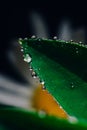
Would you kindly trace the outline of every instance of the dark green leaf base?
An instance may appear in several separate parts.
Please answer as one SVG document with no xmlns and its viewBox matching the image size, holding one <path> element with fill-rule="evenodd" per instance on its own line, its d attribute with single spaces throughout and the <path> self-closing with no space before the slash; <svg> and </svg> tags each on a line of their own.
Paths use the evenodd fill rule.
<svg viewBox="0 0 87 130">
<path fill-rule="evenodd" d="M 87 130 L 87 124 L 85 122 L 71 123 L 66 120 L 62 119 L 58 119 L 58 118 L 52 116 L 42 115 L 40 113 L 34 112 L 30 112 L 27 110 L 20 109 L 16 108 L 1 108 L 0 111 L 0 124 L 1 122 L 0 130 L 41 130 L 39 129 L 44 130 L 61 130 L 59 129 L 64 130 Z"/>
</svg>

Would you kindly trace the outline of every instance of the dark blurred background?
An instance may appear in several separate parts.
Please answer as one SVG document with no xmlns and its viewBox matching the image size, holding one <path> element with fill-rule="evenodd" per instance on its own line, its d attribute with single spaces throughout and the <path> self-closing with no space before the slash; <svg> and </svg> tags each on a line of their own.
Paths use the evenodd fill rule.
<svg viewBox="0 0 87 130">
<path fill-rule="evenodd" d="M 82 41 L 85 45 L 87 42 L 87 14 L 86 16 L 87 10 L 85 4 L 85 3 L 78 1 L 80 2 L 72 1 L 68 2 L 60 1 L 54 2 L 56 1 L 38 1 L 40 2 L 31 0 L 27 5 L 20 3 L 20 5 L 16 3 L 10 6 L 10 4 L 9 4 L 1 10 L 2 15 L 1 22 L 1 30 L 0 51 L 0 94 L 4 95 L 4 92 L 8 93 L 12 93 L 14 90 L 7 89 L 10 87 L 12 82 L 12 86 L 16 86 L 21 84 L 27 87 L 30 81 L 30 78 L 27 65 L 21 60 L 23 60 L 19 45 L 18 46 L 17 39 L 19 38 L 32 37 L 30 36 L 35 35 L 38 37 L 53 38 L 53 36 L 57 36 L 60 39 L 69 40 L 73 40 L 77 42 Z M 1 103 L 6 103 L 6 101 L 2 99 L 7 97 L 1 95 L 0 100 Z M 18 7 L 14 6 L 18 5 Z"/>
</svg>

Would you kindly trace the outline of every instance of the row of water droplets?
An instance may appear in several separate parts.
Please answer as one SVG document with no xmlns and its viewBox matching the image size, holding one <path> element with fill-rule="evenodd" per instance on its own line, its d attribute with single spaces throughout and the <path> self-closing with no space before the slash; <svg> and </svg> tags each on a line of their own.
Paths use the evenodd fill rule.
<svg viewBox="0 0 87 130">
<path fill-rule="evenodd" d="M 29 69 L 31 73 L 31 76 L 35 79 L 37 79 L 42 86 L 42 89 L 45 90 L 46 90 L 45 82 L 39 78 L 37 74 L 31 66 L 30 65 Z"/>
<path fill-rule="evenodd" d="M 67 41 L 63 41 L 62 39 L 63 43 L 69 43 L 70 41 L 71 44 L 75 44 L 80 46 L 85 47 L 87 48 L 87 45 L 84 44 L 80 41 L 79 43 L 75 43 L 73 40 Z M 28 53 L 25 57 L 24 61 L 29 62 L 27 63 L 31 62 L 31 58 L 29 54 Z M 44 38 L 37 38 L 34 34 L 33 36 L 32 34 L 31 39 L 37 39 L 40 43 L 40 41 L 46 39 Z M 54 35 L 53 40 L 57 41 L 57 40 L 61 42 L 61 47 L 64 47 L 64 44 L 62 44 L 61 40 L 56 37 L 58 36 L 55 36 Z M 79 54 L 79 50 L 78 47 L 76 47 L 75 52 L 77 54 Z M 21 45 L 23 43 L 21 42 L 22 40 L 20 37 L 19 41 Z M 28 38 L 24 38 L 24 40 L 28 40 Z M 53 39 L 48 39 L 48 40 L 52 40 Z M 23 49 L 20 50 L 23 51 Z"/>
<path fill-rule="evenodd" d="M 40 84 L 44 87 L 41 88 L 44 90 L 46 89 L 45 84 L 45 82 L 40 80 L 36 73 L 30 65 L 29 69 L 31 73 L 31 75 L 35 80 L 36 78 L 39 79 Z M 32 58 L 29 54 L 25 54 L 24 56 L 23 54 L 24 60 L 24 61 L 30 64 L 32 60 Z M 21 48 L 21 52 L 25 51 L 23 50 L 25 49 L 26 51 L 26 48 L 23 49 L 22 45 Z M 35 39 L 37 37 L 34 35 L 30 38 Z M 21 38 L 19 39 L 21 46 L 22 44 L 22 39 Z M 28 40 L 28 38 L 24 38 L 24 40 Z M 39 39 L 38 39 L 39 41 L 41 40 Z"/>
<path fill-rule="evenodd" d="M 29 39 L 36 39 L 38 41 L 45 40 L 49 40 L 60 41 L 62 44 L 62 42 L 65 43 L 69 43 L 74 44 L 87 48 L 87 45 L 85 43 L 81 42 L 81 41 L 77 43 L 72 40 L 68 41 L 62 40 L 57 38 L 57 36 L 54 36 L 52 39 L 40 38 L 34 35 L 32 35 Z M 19 38 L 19 43 L 22 44 L 22 41 L 21 43 L 22 39 L 23 38 Z M 24 38 L 24 40 L 29 40 L 27 39 L 29 38 Z"/>
<path fill-rule="evenodd" d="M 75 116 L 71 116 L 69 114 L 67 119 L 71 124 L 75 124 L 79 121 L 78 120 Z M 38 110 L 38 114 L 40 118 L 44 118 L 48 115 L 47 114 L 44 110 L 40 110 L 39 112 Z M 60 109 L 64 109 L 61 107 L 60 105 Z"/>
<path fill-rule="evenodd" d="M 64 41 L 66 43 L 71 42 L 75 44 L 78 44 L 78 43 L 75 42 L 71 39 L 70 41 L 67 41 L 59 39 L 57 38 L 59 37 L 55 36 L 51 39 L 47 39 L 47 40 L 51 40 L 54 39 L 52 40 L 57 40 Z M 43 40 L 47 38 L 42 37 L 44 38 L 41 38 L 40 38 L 34 35 L 33 35 L 29 38 L 33 39 L 37 39 L 39 41 L 42 39 Z M 83 45 L 82 46 L 86 44 L 83 44 L 84 43 L 80 41 L 79 43 L 80 45 Z M 21 44 L 23 43 L 21 43 L 22 39 L 22 38 L 19 38 L 20 45 Z M 28 38 L 24 38 L 24 40 L 28 40 Z"/>
<path fill-rule="evenodd" d="M 30 63 L 32 60 L 31 56 L 28 54 L 27 53 L 24 57 L 24 61 L 28 63 Z M 37 76 L 35 72 L 33 70 L 34 69 L 31 69 L 31 66 L 30 69 L 31 70 L 32 70 L 32 77 L 35 78 L 37 78 Z M 41 85 L 42 84 L 44 89 L 46 89 L 45 84 L 44 86 L 44 81 L 41 81 Z M 75 49 L 76 54 L 77 53 L 78 54 L 79 53 L 78 48 L 77 46 Z M 76 87 L 75 86 L 72 82 L 70 86 L 72 87 L 70 88 L 72 88 Z M 37 37 L 33 35 L 31 38 L 34 39 L 38 38 Z M 56 36 L 52 39 L 57 40 L 57 37 Z M 22 39 L 20 39 L 20 44 L 22 44 Z M 25 40 L 28 40 L 28 38 L 25 38 Z M 23 51 L 23 48 L 21 48 L 21 51 Z M 73 40 L 70 41 L 73 43 Z M 82 44 L 82 42 L 79 43 Z M 40 39 L 39 40 L 40 42 Z M 67 41 L 67 43 L 68 43 L 68 42 Z"/>
<path fill-rule="evenodd" d="M 82 44 L 84 43 L 80 41 L 79 43 L 74 42 L 73 40 L 67 41 L 62 40 L 61 45 L 61 47 L 64 47 L 64 44 L 68 43 L 67 44 L 70 42 L 71 44 L 75 44 L 80 46 L 85 47 L 87 48 L 87 45 L 86 44 Z M 79 48 L 77 46 L 74 51 L 75 51 L 76 54 L 79 54 Z M 55 36 L 54 35 L 53 40 L 58 40 L 57 36 Z M 59 40 L 61 41 L 60 38 Z M 63 41 L 63 45 L 62 43 Z"/>
<path fill-rule="evenodd" d="M 37 78 L 38 78 L 43 87 L 43 89 L 46 89 L 45 84 L 45 82 L 40 80 L 37 75 L 35 71 L 34 71 L 32 67 L 29 68 L 29 69 L 31 72 L 31 74 L 34 79 Z M 24 61 L 28 63 L 30 63 L 32 60 L 31 56 L 29 54 L 25 54 L 24 57 Z M 72 82 L 70 86 L 72 87 L 70 88 L 74 88 L 75 86 L 73 82 Z M 34 35 L 30 38 L 34 39 L 38 38 Z M 57 37 L 56 36 L 52 39 L 57 40 Z M 21 45 L 21 50 L 23 53 L 23 47 Z M 76 52 L 78 55 L 78 48 L 76 48 Z M 22 39 L 20 39 L 20 44 L 22 44 Z M 28 40 L 28 38 L 25 38 L 25 40 Z M 73 42 L 73 40 L 70 41 Z M 82 42 L 79 43 L 82 44 Z M 40 39 L 39 38 L 39 40 L 40 40 Z M 26 49 L 26 48 L 25 47 L 25 49 Z"/>
<path fill-rule="evenodd" d="M 29 54 L 25 54 L 24 59 L 25 62 L 30 63 L 32 60 L 31 56 Z M 31 72 L 32 77 L 34 78 L 38 78 L 36 73 L 30 65 L 29 69 Z M 41 118 L 45 118 L 46 116 L 46 112 L 42 110 L 38 112 L 39 117 Z M 77 121 L 77 119 L 75 117 L 71 116 L 69 116 L 68 121 L 71 123 L 76 123 Z M 40 80 L 39 78 L 40 83 L 43 85 L 43 90 L 45 90 L 46 89 L 45 84 L 45 82 Z M 71 84 L 71 88 L 74 88 L 75 86 L 73 82 Z M 34 39 L 37 37 L 35 36 L 30 37 L 33 39 Z M 55 40 L 57 40 L 57 37 L 52 38 Z M 22 53 L 23 51 L 23 46 L 21 49 Z M 77 50 L 78 51 L 78 48 L 76 48 L 76 52 Z M 24 39 L 27 40 L 27 38 Z M 19 43 L 22 44 L 22 42 Z M 60 107 L 62 108 L 61 105 Z M 72 40 L 71 42 L 73 42 Z M 22 40 L 22 39 L 21 38 L 21 40 Z M 40 41 L 40 40 L 39 39 L 39 41 Z M 81 42 L 81 44 L 82 44 L 82 43 Z M 77 53 L 78 53 L 78 52 L 77 52 Z"/>
<path fill-rule="evenodd" d="M 25 62 L 30 63 L 32 59 L 30 55 L 29 54 L 25 54 L 24 56 L 23 54 L 24 60 Z M 19 38 L 19 42 L 21 45 L 21 52 L 25 51 L 27 48 L 25 47 L 23 48 L 22 44 L 23 46 L 22 39 L 23 38 Z M 28 40 L 28 38 L 24 38 L 24 40 Z"/>
</svg>

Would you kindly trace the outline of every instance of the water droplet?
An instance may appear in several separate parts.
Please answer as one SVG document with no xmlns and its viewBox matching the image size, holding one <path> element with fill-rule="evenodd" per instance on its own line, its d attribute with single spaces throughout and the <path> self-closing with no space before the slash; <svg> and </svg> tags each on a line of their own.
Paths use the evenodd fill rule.
<svg viewBox="0 0 87 130">
<path fill-rule="evenodd" d="M 45 82 L 44 81 L 40 81 L 41 85 L 42 85 L 42 89 L 45 90 L 46 88 L 45 84 L 44 86 Z"/>
<path fill-rule="evenodd" d="M 61 110 L 62 108 L 62 106 L 58 106 L 60 107 Z"/>
<path fill-rule="evenodd" d="M 80 44 L 82 44 L 81 40 L 79 43 Z"/>
<path fill-rule="evenodd" d="M 78 122 L 77 118 L 73 116 L 69 116 L 68 119 L 70 123 L 77 123 Z"/>
<path fill-rule="evenodd" d="M 53 39 L 56 40 L 57 40 L 57 36 L 54 36 Z"/>
<path fill-rule="evenodd" d="M 45 82 L 44 81 L 40 81 L 41 85 L 42 85 L 42 89 L 45 90 L 46 88 L 45 84 L 44 86 Z"/>
<path fill-rule="evenodd" d="M 41 41 L 43 39 L 39 38 L 38 37 L 38 41 Z"/>
<path fill-rule="evenodd" d="M 26 54 L 24 60 L 24 61 L 29 63 L 30 61 L 31 63 L 31 57 L 28 55 L 30 54 Z"/>
<path fill-rule="evenodd" d="M 24 40 L 28 40 L 28 38 L 24 38 Z"/>
<path fill-rule="evenodd" d="M 22 44 L 22 38 L 19 38 L 19 43 Z"/>
<path fill-rule="evenodd" d="M 36 74 L 33 70 L 32 72 L 32 77 L 35 78 L 38 76 Z"/>
<path fill-rule="evenodd" d="M 32 76 L 34 79 L 38 77 L 36 76 Z"/>
<path fill-rule="evenodd" d="M 45 84 L 43 80 L 41 83 L 43 86 Z"/>
<path fill-rule="evenodd" d="M 31 72 L 33 70 L 31 66 L 30 65 L 29 69 Z"/>
<path fill-rule="evenodd" d="M 75 87 L 73 81 L 71 84 L 71 88 L 74 88 Z"/>
<path fill-rule="evenodd" d="M 21 49 L 21 52 L 23 52 L 23 49 Z"/>
<path fill-rule="evenodd" d="M 70 41 L 71 42 L 73 42 L 72 38 Z"/>
<path fill-rule="evenodd" d="M 46 86 L 43 85 L 42 88 L 44 90 L 46 90 Z"/>
<path fill-rule="evenodd" d="M 32 35 L 31 38 L 34 39 L 37 37 L 34 35 Z"/>
<path fill-rule="evenodd" d="M 24 49 L 26 52 L 27 48 L 27 47 L 25 47 Z"/>
<path fill-rule="evenodd" d="M 44 118 L 46 116 L 46 112 L 42 110 L 41 109 L 38 113 L 40 117 L 40 118 Z"/>
<path fill-rule="evenodd" d="M 23 38 L 19 38 L 19 41 L 23 40 L 21 39 Z"/>
</svg>

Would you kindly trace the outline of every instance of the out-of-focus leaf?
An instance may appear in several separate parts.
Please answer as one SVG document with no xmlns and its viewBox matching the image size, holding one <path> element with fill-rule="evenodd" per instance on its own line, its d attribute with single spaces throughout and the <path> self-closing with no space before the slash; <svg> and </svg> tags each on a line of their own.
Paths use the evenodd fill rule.
<svg viewBox="0 0 87 130">
<path fill-rule="evenodd" d="M 4 129 L 0 129 L 0 130 L 4 130 L 5 127 L 5 130 L 40 130 L 38 129 L 45 130 L 60 130 L 60 129 L 64 130 L 68 129 L 66 130 L 80 130 L 84 129 L 82 130 L 87 130 L 87 124 L 85 122 L 71 123 L 69 121 L 62 119 L 61 119 L 51 116 L 44 115 L 40 113 L 34 112 L 30 112 L 27 110 L 20 109 L 16 108 L 4 108 L 0 109 L 0 122 L 2 122 L 3 126 L 2 128 Z"/>
<path fill-rule="evenodd" d="M 33 38 L 29 39 L 20 40 L 19 41 L 23 48 L 24 54 L 24 60 L 28 62 L 33 68 L 34 70 L 41 80 L 45 82 L 45 87 L 60 104 L 70 116 L 74 116 L 80 120 L 80 119 L 87 120 L 87 45 L 80 44 L 72 42 L 67 42 L 59 40 L 51 40 L 36 38 Z"/>
</svg>

